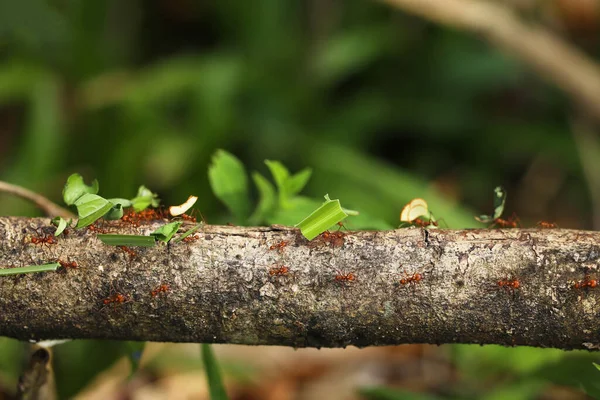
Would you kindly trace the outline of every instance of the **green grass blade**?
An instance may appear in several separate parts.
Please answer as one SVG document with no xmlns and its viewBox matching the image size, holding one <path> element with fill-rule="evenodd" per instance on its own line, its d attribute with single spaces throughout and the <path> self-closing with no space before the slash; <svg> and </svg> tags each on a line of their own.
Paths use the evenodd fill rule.
<svg viewBox="0 0 600 400">
<path fill-rule="evenodd" d="M 199 223 L 187 231 L 185 232 L 172 242 L 177 243 L 181 241 L 187 237 L 192 234 L 200 228 L 203 224 L 202 222 L 200 223 Z"/>
<path fill-rule="evenodd" d="M 50 264 L 36 265 L 22 267 L 8 268 L 0 269 L 0 276 L 3 276 L 19 274 L 34 273 L 40 272 L 55 271 L 60 267 L 60 263 L 48 263 Z"/>
<path fill-rule="evenodd" d="M 156 241 L 154 237 L 150 236 L 140 235 L 130 235 L 108 234 L 97 234 L 98 238 L 104 243 L 108 245 L 115 246 L 152 247 L 156 245 Z"/>
<path fill-rule="evenodd" d="M 210 400 L 226 400 L 228 399 L 222 380 L 221 374 L 216 360 L 209 344 L 201 344 L 203 363 L 206 371 L 210 395 Z"/>
<path fill-rule="evenodd" d="M 346 218 L 348 215 L 342 208 L 338 199 L 334 200 L 330 200 L 327 194 L 325 197 L 327 201 L 316 210 L 295 226 L 300 228 L 303 235 L 309 240 L 313 239 L 333 225 L 334 225 Z"/>
</svg>

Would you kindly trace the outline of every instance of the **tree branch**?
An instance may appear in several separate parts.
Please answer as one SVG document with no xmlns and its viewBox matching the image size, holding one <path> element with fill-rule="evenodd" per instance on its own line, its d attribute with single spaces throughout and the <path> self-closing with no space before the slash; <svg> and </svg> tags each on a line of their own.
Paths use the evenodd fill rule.
<svg viewBox="0 0 600 400">
<path fill-rule="evenodd" d="M 474 0 L 380 0 L 403 10 L 436 22 L 481 35 L 494 44 L 519 58 L 568 94 L 579 103 L 598 120 L 600 120 L 600 66 L 578 49 L 543 27 L 538 25 L 523 23 L 508 7 L 497 2 Z"/>
<path fill-rule="evenodd" d="M 43 246 L 31 244 L 30 237 L 39 226 L 47 226 L 48 219 L 0 218 L 0 265 L 4 267 L 58 259 L 77 262 L 80 267 L 62 272 L 0 277 L 0 335 L 26 340 L 80 338 L 284 345 L 298 347 L 331 347 L 381 345 L 409 343 L 489 343 L 577 349 L 598 349 L 600 343 L 599 288 L 575 289 L 575 283 L 598 278 L 600 233 L 568 230 L 437 230 L 409 229 L 374 232 L 350 232 L 338 248 L 318 238 L 308 243 L 296 229 L 207 226 L 198 232 L 197 242 L 134 249 L 135 256 L 101 243 L 92 232 L 84 229 L 60 238 L 58 244 Z M 158 226 L 124 227 L 121 221 L 106 226 L 122 233 L 148 233 Z M 102 300 L 122 293 L 125 303 L 104 305 Z M 401 280 L 416 273 L 422 274 L 421 282 L 402 284 Z M 518 279 L 520 288 L 500 287 L 497 282 Z M 170 285 L 170 291 L 152 296 L 151 291 L 162 285 Z M 336 276 L 353 273 L 355 281 L 336 281 Z M 271 268 L 288 267 L 288 273 L 270 275 Z M 289 242 L 284 248 L 269 249 L 283 240 Z"/>
<path fill-rule="evenodd" d="M 54 217 L 59 216 L 65 218 L 76 218 L 76 216 L 68 210 L 54 203 L 45 197 L 20 186 L 1 181 L 0 182 L 0 192 L 5 192 L 33 202 L 37 207 L 44 211 L 47 216 Z"/>
</svg>

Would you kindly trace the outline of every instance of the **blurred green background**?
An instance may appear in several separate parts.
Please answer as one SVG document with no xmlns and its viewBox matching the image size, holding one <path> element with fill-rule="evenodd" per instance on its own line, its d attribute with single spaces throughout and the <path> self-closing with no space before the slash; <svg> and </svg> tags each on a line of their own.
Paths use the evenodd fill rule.
<svg viewBox="0 0 600 400">
<path fill-rule="evenodd" d="M 441 27 L 368 0 L 255 0 L 251 1 L 149 0 L 54 0 L 0 0 L 0 179 L 37 191 L 60 203 L 62 185 L 73 171 L 99 180 L 104 197 L 133 197 L 140 183 L 158 192 L 165 204 L 179 204 L 191 194 L 199 195 L 198 207 L 210 223 L 226 223 L 232 217 L 211 192 L 206 171 L 213 155 L 220 147 L 237 156 L 248 168 L 269 176 L 264 159 L 280 160 L 294 172 L 309 166 L 314 172 L 303 194 L 320 199 L 326 193 L 370 217 L 378 227 L 397 227 L 400 208 L 413 197 L 424 197 L 437 218 L 443 218 L 451 228 L 477 227 L 472 215 L 491 212 L 493 187 L 504 184 L 508 192 L 507 212 L 515 211 L 527 227 L 542 219 L 555 222 L 564 228 L 593 228 L 594 206 L 590 184 L 582 166 L 572 122 L 577 110 L 566 97 L 527 66 L 470 35 Z M 600 377 L 587 354 L 525 349 L 514 350 L 460 346 L 450 350 L 457 368 L 471 377 L 489 370 L 488 376 L 502 376 L 496 389 L 476 383 L 465 398 L 495 392 L 490 398 L 537 398 L 552 382 L 580 387 Z M 560 0 L 516 11 L 556 29 L 556 21 L 563 22 L 559 34 L 592 53 L 599 53 L 598 18 L 588 18 L 586 31 L 579 30 Z M 19 369 L 19 348 L 12 341 L 0 341 L 0 386 L 11 392 Z M 41 215 L 32 205 L 0 193 L 0 215 Z M 93 345 L 64 344 L 64 358 L 83 359 Z M 62 395 L 73 395 L 90 377 L 61 384 Z M 451 386 L 444 394 L 458 393 Z M 591 375 L 581 374 L 574 364 Z"/>
</svg>

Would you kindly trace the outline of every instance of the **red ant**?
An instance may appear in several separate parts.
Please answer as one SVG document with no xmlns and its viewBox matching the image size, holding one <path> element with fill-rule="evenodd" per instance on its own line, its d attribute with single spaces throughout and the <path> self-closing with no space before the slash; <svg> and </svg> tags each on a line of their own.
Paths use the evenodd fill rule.
<svg viewBox="0 0 600 400">
<path fill-rule="evenodd" d="M 272 276 L 280 276 L 287 275 L 289 271 L 289 268 L 285 266 L 282 266 L 278 267 L 274 267 L 269 270 L 269 275 Z"/>
<path fill-rule="evenodd" d="M 325 243 L 327 243 L 332 247 L 334 248 L 343 246 L 345 239 L 345 234 L 339 230 L 335 232 L 324 231 L 320 236 Z"/>
<path fill-rule="evenodd" d="M 59 260 L 56 261 L 60 264 L 64 271 L 70 268 L 75 269 L 79 267 L 78 263 L 75 261 L 67 262 Z"/>
<path fill-rule="evenodd" d="M 338 273 L 335 277 L 335 281 L 340 283 L 349 282 L 347 283 L 352 282 L 356 280 L 356 275 L 352 273 L 344 274 L 338 271 Z"/>
<path fill-rule="evenodd" d="M 508 280 L 510 279 L 503 279 L 505 280 L 500 280 L 497 282 L 497 286 L 501 288 L 503 288 L 507 290 L 512 290 L 513 294 L 515 289 L 519 289 L 521 286 L 520 281 L 519 283 L 518 279 L 514 279 Z"/>
<path fill-rule="evenodd" d="M 575 289 L 580 289 L 588 287 L 590 288 L 594 288 L 598 286 L 598 281 L 594 279 L 590 279 L 590 275 L 585 275 L 584 280 L 575 283 L 574 286 Z"/>
<path fill-rule="evenodd" d="M 520 220 L 514 212 L 509 218 L 505 219 L 500 218 L 496 218 L 490 226 L 491 227 L 498 226 L 496 227 L 503 228 L 518 228 L 520 225 Z"/>
<path fill-rule="evenodd" d="M 188 243 L 197 241 L 199 238 L 199 236 L 195 235 L 190 235 L 186 237 L 181 241 Z"/>
<path fill-rule="evenodd" d="M 129 254 L 130 260 L 133 260 L 137 255 L 137 253 L 130 248 L 126 246 L 117 246 L 117 248 L 118 248 L 128 254 Z"/>
<path fill-rule="evenodd" d="M 45 245 L 48 247 L 52 244 L 57 244 L 58 240 L 54 236 L 46 234 L 39 230 L 35 230 L 38 234 L 38 236 L 32 236 L 30 240 L 31 240 L 31 243 L 36 244 Z"/>
<path fill-rule="evenodd" d="M 171 288 L 169 284 L 161 284 L 161 285 L 152 290 L 150 293 L 152 297 L 156 297 L 157 296 L 161 293 L 165 293 L 165 294 L 169 292 Z"/>
<path fill-rule="evenodd" d="M 96 233 L 105 234 L 108 232 L 107 230 L 98 226 L 98 221 L 97 221 L 93 224 L 88 226 L 87 228 L 88 230 Z"/>
<path fill-rule="evenodd" d="M 418 218 L 410 222 L 414 225 L 418 227 L 424 227 L 424 228 L 428 227 L 432 225 L 436 227 L 439 227 L 439 222 L 432 219 L 428 220 L 424 220 L 420 218 Z"/>
<path fill-rule="evenodd" d="M 542 229 L 553 229 L 558 228 L 558 225 L 554 223 L 543 221 L 539 221 L 537 224 L 538 227 Z"/>
<path fill-rule="evenodd" d="M 420 273 L 414 273 L 412 276 L 406 273 L 406 271 L 405 270 L 405 274 L 406 276 L 404 278 L 400 279 L 400 284 L 405 285 L 410 283 L 415 284 L 419 283 L 423 278 L 423 275 Z"/>
<path fill-rule="evenodd" d="M 131 301 L 131 297 L 129 295 L 123 294 L 117 292 L 102 300 L 103 305 L 105 306 L 101 309 L 103 309 L 107 306 L 112 303 L 113 305 L 113 309 L 116 310 L 117 303 L 118 304 L 122 304 Z"/>
<path fill-rule="evenodd" d="M 286 241 L 282 240 L 282 241 L 269 247 L 269 250 L 275 250 L 277 249 L 279 253 L 282 253 L 284 249 L 289 243 L 289 241 Z"/>
</svg>

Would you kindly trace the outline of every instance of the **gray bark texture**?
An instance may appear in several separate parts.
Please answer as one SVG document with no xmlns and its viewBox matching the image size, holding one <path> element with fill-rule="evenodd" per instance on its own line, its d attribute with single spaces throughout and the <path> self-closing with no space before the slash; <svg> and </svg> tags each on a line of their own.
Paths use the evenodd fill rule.
<svg viewBox="0 0 600 400">
<path fill-rule="evenodd" d="M 557 229 L 509 229 L 447 230 L 412 228 L 387 231 L 346 232 L 343 238 L 333 240 L 320 237 L 308 242 L 296 228 L 205 226 L 196 232 L 197 241 L 157 245 L 152 248 L 131 248 L 135 255 L 102 243 L 90 229 L 71 230 L 66 237 L 60 236 L 57 244 L 32 244 L 32 238 L 55 232 L 48 219 L 1 217 L 0 222 L 0 269 L 55 261 L 76 262 L 80 266 L 59 271 L 0 277 L 0 335 L 25 340 L 61 339 L 108 339 L 181 342 L 227 343 L 305 347 L 331 347 L 385 345 L 412 343 L 479 343 L 597 350 L 600 345 L 600 287 L 592 288 L 592 281 L 599 278 L 600 233 Z M 158 221 L 136 227 L 117 221 L 103 226 L 111 233 L 147 234 L 161 225 Z M 150 293 L 162 285 L 169 285 L 169 291 Z M 119 297 L 123 302 L 104 303 L 106 299 Z"/>
</svg>

